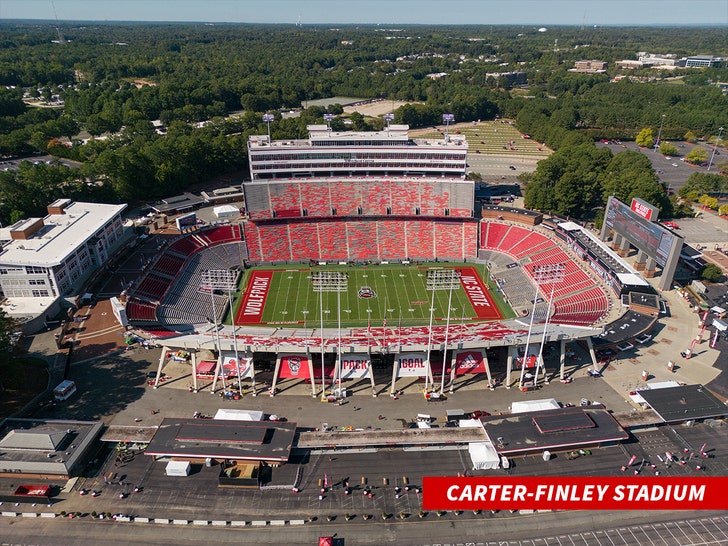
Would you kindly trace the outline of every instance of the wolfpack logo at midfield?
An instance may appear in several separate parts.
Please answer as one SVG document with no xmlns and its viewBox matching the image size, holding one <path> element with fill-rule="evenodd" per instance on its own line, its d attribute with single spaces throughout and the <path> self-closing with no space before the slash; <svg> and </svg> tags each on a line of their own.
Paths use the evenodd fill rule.
<svg viewBox="0 0 728 546">
<path fill-rule="evenodd" d="M 376 293 L 374 292 L 372 288 L 367 286 L 364 286 L 359 289 L 358 293 L 358 297 L 363 298 L 373 298 L 377 297 Z"/>
<path fill-rule="evenodd" d="M 288 366 L 292 376 L 298 376 L 301 365 L 301 361 L 299 357 L 288 357 Z"/>
</svg>

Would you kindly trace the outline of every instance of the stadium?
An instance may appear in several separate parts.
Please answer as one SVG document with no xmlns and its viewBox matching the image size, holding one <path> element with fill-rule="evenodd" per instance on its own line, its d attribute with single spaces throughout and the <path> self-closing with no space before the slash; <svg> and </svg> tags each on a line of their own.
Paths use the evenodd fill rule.
<svg viewBox="0 0 728 546">
<path fill-rule="evenodd" d="M 631 293 L 651 293 L 650 285 L 612 249 L 591 232 L 572 222 L 557 220 L 532 211 L 476 203 L 474 182 L 466 179 L 468 143 L 462 136 L 445 133 L 441 139 L 411 139 L 406 126 L 389 126 L 379 132 L 336 132 L 325 125 L 309 127 L 309 139 L 274 141 L 265 135 L 249 138 L 250 181 L 243 183 L 244 204 L 233 217 L 199 229 L 193 213 L 177 218 L 180 235 L 160 246 L 157 256 L 123 294 L 116 309 L 120 320 L 163 340 L 166 348 L 192 351 L 196 377 L 221 378 L 256 381 L 261 372 L 272 373 L 271 395 L 281 379 L 310 383 L 313 396 L 338 382 L 338 396 L 344 379 L 375 383 L 390 382 L 393 395 L 397 377 L 420 377 L 428 384 L 454 385 L 459 378 L 482 375 L 484 386 L 512 385 L 514 371 L 522 390 L 537 386 L 540 372 L 548 383 L 543 354 L 556 342 L 560 365 L 558 376 L 563 381 L 566 342 L 582 341 L 596 370 L 599 361 L 593 345 L 628 311 L 622 302 Z M 194 360 L 195 351 L 213 349 L 203 366 Z"/>
</svg>

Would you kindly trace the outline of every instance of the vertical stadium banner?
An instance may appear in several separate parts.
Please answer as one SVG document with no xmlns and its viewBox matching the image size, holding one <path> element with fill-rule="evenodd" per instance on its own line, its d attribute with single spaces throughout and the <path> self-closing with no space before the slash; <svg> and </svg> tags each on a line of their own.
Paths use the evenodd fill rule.
<svg viewBox="0 0 728 546">
<path fill-rule="evenodd" d="M 253 378 L 253 360 L 251 355 L 243 353 L 238 353 L 238 357 L 240 373 L 240 378 Z M 238 362 L 236 362 L 235 353 L 226 353 L 224 352 L 222 356 L 223 360 L 223 369 L 228 376 L 233 375 L 237 375 Z"/>
<path fill-rule="evenodd" d="M 370 360 L 367 354 L 360 354 L 342 355 L 340 366 L 341 379 L 361 379 L 369 376 Z"/>
<path fill-rule="evenodd" d="M 481 350 L 457 351 L 455 358 L 455 374 L 458 376 L 468 374 L 473 374 L 486 373 L 485 361 L 483 353 Z"/>
<path fill-rule="evenodd" d="M 422 352 L 416 353 L 404 353 L 396 357 L 397 364 L 397 377 L 424 377 L 427 375 L 426 354 Z"/>
<path fill-rule="evenodd" d="M 279 378 L 285 378 L 310 379 L 310 365 L 308 356 L 304 355 L 286 355 L 281 357 L 281 361 L 279 374 Z"/>
<path fill-rule="evenodd" d="M 176 226 L 179 231 L 183 231 L 188 228 L 196 226 L 197 220 L 196 213 L 190 213 L 181 216 L 176 219 Z"/>
</svg>

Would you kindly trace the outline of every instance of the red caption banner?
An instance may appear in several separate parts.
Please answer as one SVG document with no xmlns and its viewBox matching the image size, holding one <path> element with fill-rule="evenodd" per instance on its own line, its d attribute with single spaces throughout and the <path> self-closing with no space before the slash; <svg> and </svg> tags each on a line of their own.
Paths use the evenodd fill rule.
<svg viewBox="0 0 728 546">
<path fill-rule="evenodd" d="M 423 477 L 423 509 L 428 510 L 660 510 L 728 510 L 728 477 L 692 478 L 659 477 L 654 479 L 641 477 L 548 477 L 497 478 Z"/>
</svg>

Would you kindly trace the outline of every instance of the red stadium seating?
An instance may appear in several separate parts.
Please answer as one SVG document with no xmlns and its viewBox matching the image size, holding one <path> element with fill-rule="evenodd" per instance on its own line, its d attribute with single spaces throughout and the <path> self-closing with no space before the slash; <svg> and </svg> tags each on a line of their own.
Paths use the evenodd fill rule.
<svg viewBox="0 0 728 546">
<path fill-rule="evenodd" d="M 257 224 L 250 222 L 245 222 L 243 226 L 247 251 L 250 261 L 255 262 L 259 262 L 263 261 L 263 255 L 262 253 L 260 235 Z"/>
<path fill-rule="evenodd" d="M 318 227 L 319 231 L 320 253 L 322 259 L 329 260 L 336 260 L 340 261 L 349 259 L 348 248 L 346 224 L 344 220 L 330 220 L 319 223 Z"/>
<path fill-rule="evenodd" d="M 361 260 L 378 259 L 378 256 L 373 256 L 373 248 L 376 252 L 377 244 L 377 240 L 376 221 L 347 221 L 346 226 L 347 238 L 349 250 L 349 260 Z"/>
<path fill-rule="evenodd" d="M 297 260 L 301 261 L 310 260 L 317 260 L 321 259 L 318 231 L 319 224 L 312 222 L 293 222 L 289 224 L 289 230 L 291 242 L 290 254 L 292 260 Z"/>
<path fill-rule="evenodd" d="M 382 219 L 377 222 L 377 230 L 378 254 L 380 259 L 385 260 L 403 259 L 403 248 L 402 244 L 405 239 L 405 223 L 401 220 L 394 220 Z"/>
<path fill-rule="evenodd" d="M 157 320 L 155 312 L 157 305 L 152 303 L 146 302 L 133 297 L 132 297 L 127 300 L 126 308 L 127 318 L 132 321 L 149 322 L 156 322 Z"/>
<path fill-rule="evenodd" d="M 204 246 L 201 243 L 193 237 L 187 236 L 183 236 L 177 240 L 168 247 L 168 251 L 172 251 L 185 258 L 193 254 Z"/>
<path fill-rule="evenodd" d="M 170 287 L 169 279 L 160 276 L 151 271 L 140 283 L 133 292 L 136 295 L 144 297 L 152 301 L 159 302 L 163 299 L 167 291 Z"/>
<path fill-rule="evenodd" d="M 421 220 L 423 221 L 411 220 L 406 222 L 406 247 L 407 257 L 414 259 L 435 259 L 434 234 L 434 223 L 431 221 Z"/>
<path fill-rule="evenodd" d="M 161 276 L 166 276 L 175 279 L 179 272 L 186 260 L 182 257 L 171 253 L 164 253 L 153 266 L 152 271 Z"/>
</svg>

